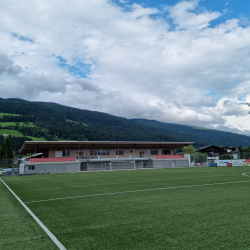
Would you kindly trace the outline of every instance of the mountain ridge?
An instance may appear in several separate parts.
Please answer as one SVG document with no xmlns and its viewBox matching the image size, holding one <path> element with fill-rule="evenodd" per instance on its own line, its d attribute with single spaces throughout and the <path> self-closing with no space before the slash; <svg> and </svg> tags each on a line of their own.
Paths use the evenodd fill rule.
<svg viewBox="0 0 250 250">
<path fill-rule="evenodd" d="M 47 140 L 78 140 L 101 141 L 164 141 L 175 142 L 187 141 L 195 142 L 195 147 L 200 147 L 208 145 L 225 146 L 235 146 L 242 145 L 243 148 L 250 144 L 250 137 L 245 135 L 241 135 L 234 133 L 217 130 L 185 125 L 169 123 L 165 123 L 154 120 L 142 119 L 128 119 L 96 111 L 85 110 L 71 107 L 55 103 L 41 102 L 31 102 L 24 100 L 15 98 L 7 99 L 0 98 L 0 113 L 18 114 L 21 116 L 2 116 L 0 126 L 0 134 L 2 129 L 10 131 L 17 131 L 24 136 L 28 136 L 34 138 L 43 138 Z"/>
</svg>

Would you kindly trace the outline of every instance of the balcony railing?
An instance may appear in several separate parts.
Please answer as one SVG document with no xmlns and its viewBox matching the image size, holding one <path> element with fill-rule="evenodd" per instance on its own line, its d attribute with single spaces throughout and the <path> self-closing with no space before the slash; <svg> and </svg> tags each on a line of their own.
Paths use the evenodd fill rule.
<svg viewBox="0 0 250 250">
<path fill-rule="evenodd" d="M 135 156 L 131 155 L 98 155 L 100 156 L 94 155 L 96 156 L 85 156 L 75 158 L 77 159 L 126 159 L 124 158 L 128 159 L 141 158 L 151 157 L 152 156 L 142 155 L 133 155 Z"/>
</svg>

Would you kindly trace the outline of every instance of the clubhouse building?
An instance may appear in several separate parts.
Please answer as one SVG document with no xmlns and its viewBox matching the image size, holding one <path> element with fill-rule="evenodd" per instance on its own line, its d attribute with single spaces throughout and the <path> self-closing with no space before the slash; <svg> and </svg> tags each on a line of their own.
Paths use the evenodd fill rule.
<svg viewBox="0 0 250 250">
<path fill-rule="evenodd" d="M 20 167 L 20 174 L 32 174 L 55 173 L 89 171 L 102 170 L 118 170 L 127 169 L 150 168 L 184 167 L 188 167 L 190 163 L 188 159 L 181 155 L 175 154 L 176 149 L 193 144 L 193 142 L 160 142 L 114 141 L 25 141 L 25 142 L 19 152 L 31 154 L 33 156 L 23 158 Z"/>
</svg>

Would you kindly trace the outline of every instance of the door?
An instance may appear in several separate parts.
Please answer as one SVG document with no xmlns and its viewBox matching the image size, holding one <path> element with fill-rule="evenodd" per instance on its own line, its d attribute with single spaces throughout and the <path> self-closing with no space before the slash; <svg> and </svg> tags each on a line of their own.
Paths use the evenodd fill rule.
<svg viewBox="0 0 250 250">
<path fill-rule="evenodd" d="M 81 162 L 81 171 L 87 171 L 87 162 Z"/>
</svg>

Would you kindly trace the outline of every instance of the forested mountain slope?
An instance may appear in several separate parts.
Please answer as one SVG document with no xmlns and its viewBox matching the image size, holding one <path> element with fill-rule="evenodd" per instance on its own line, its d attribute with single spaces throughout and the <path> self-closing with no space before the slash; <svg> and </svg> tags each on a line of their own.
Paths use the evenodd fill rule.
<svg viewBox="0 0 250 250">
<path fill-rule="evenodd" d="M 7 134 L 12 135 L 12 142 L 18 137 L 18 143 L 15 143 L 15 147 L 21 147 L 22 142 L 19 138 L 25 136 L 33 140 L 78 140 L 101 141 L 173 141 L 194 141 L 197 147 L 211 144 L 227 146 L 236 146 L 241 145 L 246 148 L 250 143 L 250 137 L 241 135 L 214 130 L 210 130 L 175 124 L 162 123 L 155 121 L 139 119 L 133 119 L 131 120 L 99 112 L 78 109 L 65 106 L 54 103 L 34 102 L 30 102 L 19 99 L 0 99 L 0 134 Z"/>
<path fill-rule="evenodd" d="M 194 141 L 196 145 L 205 145 L 228 146 L 233 146 L 237 147 L 239 145 L 243 145 L 245 147 L 250 144 L 250 137 L 248 136 L 238 134 L 234 133 L 221 131 L 213 129 L 210 129 L 192 126 L 168 123 L 164 123 L 157 121 L 153 120 L 141 119 L 132 119 L 141 123 L 147 125 L 157 128 L 163 133 L 174 133 L 178 137 L 185 139 L 185 141 Z"/>
</svg>

